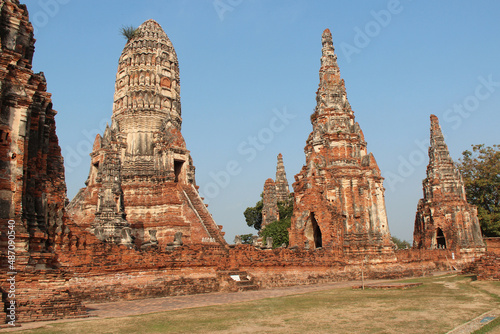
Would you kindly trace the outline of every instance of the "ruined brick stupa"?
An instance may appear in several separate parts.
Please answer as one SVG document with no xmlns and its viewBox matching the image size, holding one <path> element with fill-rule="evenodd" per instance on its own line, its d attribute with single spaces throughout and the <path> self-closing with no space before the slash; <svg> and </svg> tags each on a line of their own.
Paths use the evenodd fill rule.
<svg viewBox="0 0 500 334">
<path fill-rule="evenodd" d="M 427 176 L 423 181 L 423 199 L 419 200 L 416 214 L 414 232 L 414 247 L 426 249 L 453 249 L 472 250 L 484 248 L 480 227 L 477 215 L 477 208 L 473 205 L 467 203 L 464 185 L 460 172 L 455 165 L 450 155 L 441 130 L 438 119 L 435 115 L 430 115 L 431 125 L 429 155 L 429 163 L 427 167 Z"/>
<path fill-rule="evenodd" d="M 290 246 L 317 248 L 333 248 L 348 254 L 367 254 L 393 253 L 392 244 L 386 214 L 383 183 L 383 179 L 374 157 L 371 153 L 367 153 L 366 142 L 346 96 L 344 80 L 341 79 L 330 31 L 326 29 L 322 36 L 322 51 L 319 87 L 317 93 L 317 106 L 311 117 L 313 129 L 307 140 L 304 150 L 306 155 L 306 164 L 296 176 L 293 186 L 295 194 L 294 212 L 290 232 Z"/>
<path fill-rule="evenodd" d="M 276 190 L 277 202 L 284 202 L 289 200 L 290 194 L 288 181 L 286 175 L 285 169 L 283 161 L 283 157 L 281 153 L 277 157 L 276 180 L 275 179 Z"/>
<path fill-rule="evenodd" d="M 138 27 L 133 37 L 128 40 L 120 57 L 116 79 L 114 102 L 111 126 L 106 128 L 102 137 L 98 135 L 95 140 L 91 157 L 90 171 L 85 188 L 81 189 L 69 205 L 68 209 L 74 220 L 91 231 L 102 240 L 129 246 L 165 245 L 174 241 L 175 234 L 182 233 L 182 243 L 214 243 L 225 244 L 221 227 L 216 225 L 198 193 L 195 181 L 195 168 L 181 132 L 181 114 L 179 68 L 176 53 L 171 42 L 159 24 L 153 20 L 148 20 Z"/>
<path fill-rule="evenodd" d="M 276 181 L 270 178 L 265 181 L 264 187 L 262 195 L 263 201 L 261 230 L 262 229 L 273 222 L 280 219 L 278 206 L 278 202 L 285 202 L 289 201 L 290 197 L 289 187 L 283 162 L 283 158 L 281 152 L 277 157 L 276 177 Z"/>
</svg>

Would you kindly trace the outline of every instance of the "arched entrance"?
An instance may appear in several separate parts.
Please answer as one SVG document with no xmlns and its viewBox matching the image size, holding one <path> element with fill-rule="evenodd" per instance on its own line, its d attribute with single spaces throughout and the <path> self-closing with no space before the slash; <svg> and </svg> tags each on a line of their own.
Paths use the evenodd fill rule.
<svg viewBox="0 0 500 334">
<path fill-rule="evenodd" d="M 444 249 L 446 249 L 446 240 L 443 232 L 441 228 L 437 228 L 436 235 L 436 242 L 437 248 Z"/>
<path fill-rule="evenodd" d="M 322 247 L 322 235 L 321 230 L 315 218 L 314 212 L 312 213 L 311 214 L 311 221 L 313 232 L 313 237 L 315 248 L 319 248 Z"/>
</svg>

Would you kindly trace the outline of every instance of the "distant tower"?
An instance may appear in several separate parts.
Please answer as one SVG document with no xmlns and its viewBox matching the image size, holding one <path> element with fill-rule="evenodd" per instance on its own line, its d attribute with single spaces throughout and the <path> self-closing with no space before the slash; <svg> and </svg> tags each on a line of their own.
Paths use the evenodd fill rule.
<svg viewBox="0 0 500 334">
<path fill-rule="evenodd" d="M 106 127 L 103 136 L 97 135 L 91 155 L 91 166 L 86 185 L 69 204 L 68 209 L 77 223 L 91 231 L 103 241 L 138 247 L 156 242 L 150 237 L 155 235 L 160 247 L 173 241 L 177 232 L 182 232 L 182 243 L 214 243 L 225 244 L 220 227 L 216 225 L 198 193 L 195 181 L 195 168 L 181 132 L 181 115 L 179 65 L 173 45 L 159 24 L 152 19 L 139 26 L 134 35 L 126 44 L 120 57 L 117 71 L 111 127 Z"/>
<path fill-rule="evenodd" d="M 278 202 L 275 182 L 270 178 L 266 180 L 264 187 L 263 196 L 262 221 L 261 228 L 262 229 L 271 223 L 279 219 L 279 212 L 277 202 Z"/>
<path fill-rule="evenodd" d="M 276 178 L 275 182 L 276 186 L 277 201 L 282 202 L 288 200 L 290 196 L 289 187 L 284 166 L 282 154 L 280 152 L 277 158 Z"/>
<path fill-rule="evenodd" d="M 316 98 L 317 104 L 315 111 L 311 116 L 313 130 L 307 139 L 305 148 L 306 164 L 295 177 L 294 190 L 294 210 L 290 232 L 290 246 L 304 247 L 306 243 L 312 248 L 332 248 L 342 250 L 347 254 L 393 254 L 392 245 L 386 214 L 383 183 L 383 178 L 372 154 L 368 154 L 363 134 L 347 99 L 344 82 L 341 78 L 330 31 L 326 29 L 322 36 L 322 48 L 321 65 L 319 73 L 320 80 Z"/>
<path fill-rule="evenodd" d="M 461 175 L 451 158 L 440 127 L 438 119 L 435 115 L 430 115 L 431 125 L 429 155 L 429 163 L 427 167 L 427 176 L 423 181 L 423 199 L 419 200 L 415 219 L 414 238 L 414 247 L 426 249 L 469 249 L 484 248 L 477 213 L 477 208 L 473 205 L 468 204 Z"/>
</svg>

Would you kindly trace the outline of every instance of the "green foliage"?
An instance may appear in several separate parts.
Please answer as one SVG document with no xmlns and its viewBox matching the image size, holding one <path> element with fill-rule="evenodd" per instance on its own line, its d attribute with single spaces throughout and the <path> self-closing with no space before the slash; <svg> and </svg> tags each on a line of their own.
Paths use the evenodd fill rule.
<svg viewBox="0 0 500 334">
<path fill-rule="evenodd" d="M 478 217 L 480 222 L 483 235 L 490 237 L 500 237 L 500 145 L 494 145 L 491 147 L 487 147 L 483 144 L 478 145 L 472 145 L 472 152 L 467 150 L 462 153 L 463 157 L 459 161 L 458 167 L 462 174 L 468 202 L 478 207 Z"/>
<path fill-rule="evenodd" d="M 409 242 L 405 240 L 402 240 L 394 236 L 392 236 L 392 240 L 396 245 L 398 250 L 399 249 L 403 249 L 410 248 L 411 246 Z"/>
<path fill-rule="evenodd" d="M 273 248 L 280 247 L 284 243 L 288 245 L 288 229 L 291 224 L 291 217 L 293 213 L 293 195 L 290 195 L 290 198 L 286 201 L 278 202 L 278 207 L 280 219 L 281 220 L 271 223 L 261 230 L 262 220 L 262 215 L 263 203 L 262 199 L 256 203 L 255 207 L 249 207 L 245 210 L 244 214 L 247 225 L 261 231 L 259 233 L 264 239 L 264 243 L 267 237 L 273 237 Z M 243 241 L 243 234 L 242 237 L 242 243 Z"/>
<path fill-rule="evenodd" d="M 252 244 L 253 242 L 253 234 L 249 233 L 251 234 L 248 234 L 240 235 L 241 240 L 242 244 Z"/>
<path fill-rule="evenodd" d="M 245 219 L 249 227 L 253 227 L 257 230 L 261 230 L 262 218 L 262 213 L 263 203 L 262 199 L 256 203 L 255 207 L 248 207 L 244 212 Z"/>
<path fill-rule="evenodd" d="M 266 226 L 259 234 L 266 240 L 268 236 L 273 238 L 273 248 L 277 248 L 282 246 L 282 244 L 288 245 L 289 239 L 288 229 L 291 225 L 291 219 L 293 212 L 293 197 L 292 194 L 287 201 L 279 202 L 278 201 L 278 205 L 280 220 L 271 223 Z"/>
<path fill-rule="evenodd" d="M 130 25 L 131 26 L 123 26 L 120 31 L 121 33 L 127 40 L 128 41 L 137 35 L 138 31 L 137 29 Z"/>
<path fill-rule="evenodd" d="M 280 220 L 286 219 L 287 218 L 291 218 L 291 217 L 293 213 L 293 195 L 290 195 L 289 199 L 286 201 L 278 202 L 278 207 Z"/>
<path fill-rule="evenodd" d="M 283 219 L 269 224 L 261 231 L 261 235 L 265 241 L 269 237 L 273 237 L 273 248 L 277 248 L 282 246 L 282 244 L 288 245 L 289 239 L 288 229 L 291 225 L 291 219 L 290 217 Z"/>
</svg>

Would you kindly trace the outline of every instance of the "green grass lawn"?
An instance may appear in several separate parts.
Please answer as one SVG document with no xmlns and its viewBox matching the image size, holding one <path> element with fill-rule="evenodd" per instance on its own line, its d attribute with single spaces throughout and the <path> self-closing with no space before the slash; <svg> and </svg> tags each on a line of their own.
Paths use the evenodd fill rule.
<svg viewBox="0 0 500 334">
<path fill-rule="evenodd" d="M 494 308 L 500 307 L 500 282 L 478 282 L 464 276 L 442 276 L 412 280 L 425 283 L 421 286 L 403 290 L 354 290 L 345 288 L 248 302 L 165 312 L 120 318 L 78 321 L 48 325 L 44 328 L 22 331 L 21 333 L 210 333 L 444 333 Z M 497 327 L 493 326 L 492 331 L 497 329 L 500 322 L 496 321 Z"/>
</svg>

